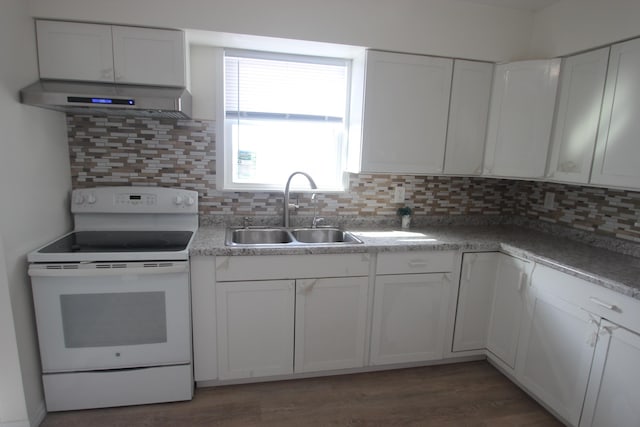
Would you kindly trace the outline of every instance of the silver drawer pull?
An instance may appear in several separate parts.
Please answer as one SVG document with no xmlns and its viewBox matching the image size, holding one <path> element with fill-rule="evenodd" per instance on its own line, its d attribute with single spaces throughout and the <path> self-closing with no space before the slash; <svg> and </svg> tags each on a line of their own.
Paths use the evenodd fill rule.
<svg viewBox="0 0 640 427">
<path fill-rule="evenodd" d="M 609 310 L 615 311 L 617 308 L 616 306 L 602 301 L 595 297 L 589 297 L 589 300 L 595 304 L 600 306 Z"/>
<path fill-rule="evenodd" d="M 424 267 L 428 265 L 428 264 L 426 261 L 422 260 L 412 260 L 408 262 L 408 266 L 411 267 Z"/>
</svg>

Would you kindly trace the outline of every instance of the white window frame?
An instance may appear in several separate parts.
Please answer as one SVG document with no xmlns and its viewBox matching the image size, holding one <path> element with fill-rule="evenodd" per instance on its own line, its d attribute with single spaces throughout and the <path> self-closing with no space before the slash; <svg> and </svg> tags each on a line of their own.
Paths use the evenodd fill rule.
<svg viewBox="0 0 640 427">
<path fill-rule="evenodd" d="M 225 110 L 225 99 L 224 64 L 225 48 L 216 49 L 215 67 L 216 103 L 216 188 L 222 191 L 283 192 L 286 182 L 280 185 L 270 184 L 242 183 L 233 183 L 232 168 L 233 155 L 230 141 L 226 139 Z M 336 187 L 321 187 L 312 191 L 327 193 L 338 193 L 345 192 L 349 185 L 348 160 L 349 132 L 349 119 L 351 96 L 351 84 L 352 60 L 347 58 L 304 55 L 295 55 L 284 53 L 255 51 L 236 49 L 225 49 L 230 52 L 237 51 L 251 52 L 252 57 L 262 57 L 267 59 L 298 58 L 308 58 L 310 62 L 334 61 L 338 60 L 346 62 L 347 72 L 347 80 L 344 131 L 344 136 L 342 141 L 341 152 L 336 154 L 339 158 L 340 166 L 343 172 L 340 185 Z M 306 181 L 299 181 L 305 186 L 297 187 L 294 179 L 291 185 L 291 189 L 297 192 L 311 192 Z"/>
</svg>

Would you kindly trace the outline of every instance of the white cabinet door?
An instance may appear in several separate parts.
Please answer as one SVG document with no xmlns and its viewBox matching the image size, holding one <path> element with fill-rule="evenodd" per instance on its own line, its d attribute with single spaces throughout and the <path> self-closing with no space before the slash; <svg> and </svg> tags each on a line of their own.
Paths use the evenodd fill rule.
<svg viewBox="0 0 640 427">
<path fill-rule="evenodd" d="M 364 366 L 365 342 L 367 326 L 368 277 L 353 277 L 351 278 L 309 279 L 296 281 L 295 366 L 295 373 L 359 367 Z"/>
<path fill-rule="evenodd" d="M 185 48 L 184 33 L 180 31 L 131 27 L 113 26 L 113 57 L 115 69 L 115 81 L 120 83 L 175 86 L 185 87 Z"/>
<path fill-rule="evenodd" d="M 216 287 L 216 305 L 217 319 L 218 373 L 221 380 L 288 374 L 293 372 L 294 307 L 295 285 L 294 280 L 275 280 L 273 281 L 239 282 L 217 282 Z"/>
<path fill-rule="evenodd" d="M 515 363 L 524 305 L 523 295 L 526 289 L 529 273 L 531 269 L 531 263 L 500 253 L 496 275 L 496 280 L 487 339 L 487 348 L 490 352 L 488 357 L 496 357 L 513 370 Z"/>
<path fill-rule="evenodd" d="M 458 299 L 453 345 L 453 351 L 483 350 L 486 346 L 487 336 L 495 285 L 498 260 L 498 253 L 492 252 L 490 253 L 470 253 L 464 254 L 463 258 Z"/>
<path fill-rule="evenodd" d="M 367 55 L 362 154 L 362 171 L 367 172 L 400 173 L 441 173 L 443 169 L 444 155 L 453 60 L 416 55 L 369 51 Z"/>
<path fill-rule="evenodd" d="M 36 26 L 40 77 L 44 79 L 54 79 L 108 82 L 113 82 L 114 78 L 112 37 L 110 25 L 74 23 L 55 21 L 36 20 Z"/>
<path fill-rule="evenodd" d="M 640 425 L 640 370 L 637 365 L 640 360 L 640 336 L 603 319 L 598 339 L 580 426 L 587 427 L 634 426 Z"/>
<path fill-rule="evenodd" d="M 455 60 L 454 65 L 445 158 L 444 173 L 448 174 L 471 175 L 481 175 L 484 152 L 487 122 L 490 100 L 494 65 L 490 63 L 460 60 Z"/>
<path fill-rule="evenodd" d="M 598 329 L 599 318 L 553 294 L 554 288 L 563 287 L 563 282 L 539 280 L 534 271 L 531 281 L 532 285 L 527 294 L 527 301 L 516 365 L 516 377 L 522 386 L 551 408 L 562 419 L 570 425 L 577 426 L 579 422 L 585 395 Z"/>
<path fill-rule="evenodd" d="M 448 274 L 434 274 L 399 275 L 377 276 L 375 286 L 371 347 L 371 364 L 377 365 L 442 359 L 444 352 L 446 328 L 451 280 Z"/>
<path fill-rule="evenodd" d="M 560 60 L 546 60 L 526 61 L 497 65 L 495 69 L 485 153 L 484 174 L 492 176 L 534 178 L 542 178 L 545 173 L 555 102 Z"/>
<path fill-rule="evenodd" d="M 636 188 L 640 188 L 640 168 L 638 162 L 640 158 L 640 144 L 637 139 L 640 134 L 640 120 L 637 119 L 640 114 L 640 60 L 640 39 L 636 39 L 615 45 L 611 49 L 605 92 L 593 166 L 591 182 L 597 184 Z"/>
<path fill-rule="evenodd" d="M 597 133 L 609 55 L 609 47 L 565 58 L 562 63 L 556 118 L 552 140 L 552 152 L 550 160 L 548 177 L 552 179 L 567 182 L 585 183 L 589 182 L 595 144 Z"/>
</svg>

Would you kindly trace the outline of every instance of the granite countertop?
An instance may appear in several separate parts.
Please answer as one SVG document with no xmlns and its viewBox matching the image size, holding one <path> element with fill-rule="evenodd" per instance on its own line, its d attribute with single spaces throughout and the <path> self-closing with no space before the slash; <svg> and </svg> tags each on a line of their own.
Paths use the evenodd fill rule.
<svg viewBox="0 0 640 427">
<path fill-rule="evenodd" d="M 363 241 L 363 244 L 326 244 L 314 246 L 303 246 L 228 247 L 224 245 L 225 227 L 219 226 L 200 227 L 190 249 L 190 256 L 207 256 L 278 255 L 379 252 L 424 250 L 499 251 L 540 263 L 640 300 L 640 258 L 623 254 L 577 242 L 564 237 L 512 225 L 476 225 L 472 226 L 436 226 L 404 230 L 397 228 L 374 227 L 347 228 Z"/>
</svg>

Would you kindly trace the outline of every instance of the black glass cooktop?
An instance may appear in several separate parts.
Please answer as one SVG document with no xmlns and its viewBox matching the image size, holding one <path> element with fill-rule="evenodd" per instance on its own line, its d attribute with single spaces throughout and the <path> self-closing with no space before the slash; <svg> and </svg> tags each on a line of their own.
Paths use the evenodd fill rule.
<svg viewBox="0 0 640 427">
<path fill-rule="evenodd" d="M 39 252 L 44 253 L 111 252 L 159 252 L 180 251 L 186 248 L 194 232 L 188 231 L 77 231 L 66 236 L 41 249 Z"/>
</svg>

